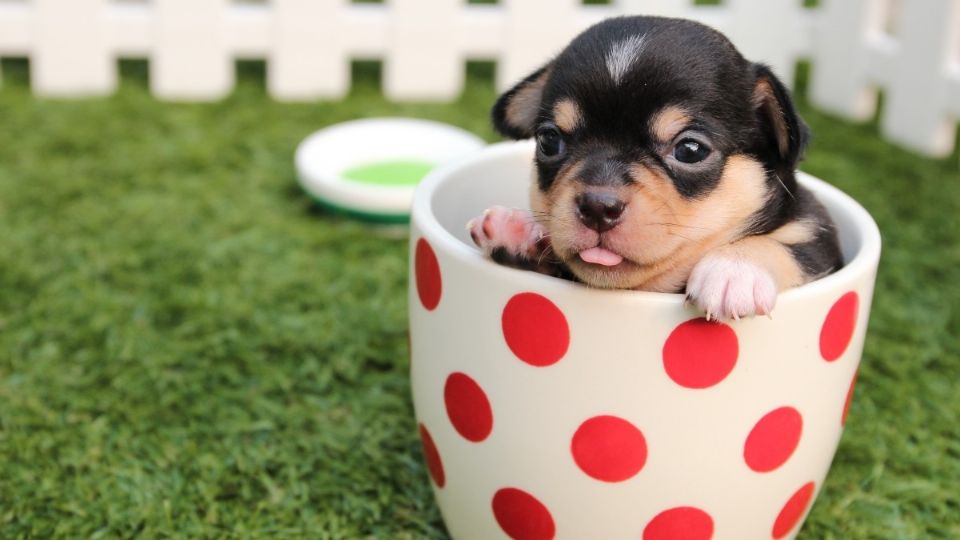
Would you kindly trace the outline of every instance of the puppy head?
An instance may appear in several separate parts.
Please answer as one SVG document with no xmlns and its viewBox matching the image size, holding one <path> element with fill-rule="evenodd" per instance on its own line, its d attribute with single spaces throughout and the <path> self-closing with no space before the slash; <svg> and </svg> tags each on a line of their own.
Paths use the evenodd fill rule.
<svg viewBox="0 0 960 540">
<path fill-rule="evenodd" d="M 795 185 L 794 170 L 805 144 L 805 128 L 796 114 L 784 85 L 764 66 L 747 62 L 726 38 L 710 28 L 690 21 L 650 17 L 632 17 L 607 20 L 583 32 L 555 59 L 502 95 L 491 112 L 496 129 L 512 139 L 536 137 L 536 180 L 532 194 L 532 209 L 549 233 L 554 253 L 584 282 L 597 287 L 681 290 L 686 275 L 674 270 L 692 266 L 707 250 L 745 235 L 767 231 L 789 218 Z M 663 280 L 673 272 L 677 278 Z"/>
</svg>

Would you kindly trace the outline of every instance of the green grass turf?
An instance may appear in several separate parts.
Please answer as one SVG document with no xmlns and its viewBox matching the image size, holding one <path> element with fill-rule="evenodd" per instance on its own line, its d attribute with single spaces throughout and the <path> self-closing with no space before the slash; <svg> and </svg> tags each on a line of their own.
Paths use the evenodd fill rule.
<svg viewBox="0 0 960 540">
<path fill-rule="evenodd" d="M 31 98 L 22 71 L 11 69 L 0 92 L 0 538 L 237 537 L 404 538 L 445 536 L 423 465 L 408 393 L 405 297 L 406 245 L 403 237 L 318 210 L 299 190 L 293 179 L 292 153 L 299 140 L 319 126 L 363 116 L 412 115 L 452 122 L 494 140 L 486 115 L 494 94 L 488 78 L 474 74 L 461 101 L 446 105 L 390 105 L 367 74 L 343 103 L 277 104 L 266 97 L 257 76 L 244 76 L 235 94 L 219 104 L 159 104 L 145 91 L 142 72 L 126 78 L 119 94 L 106 100 L 56 101 Z M 880 223 L 885 243 L 868 342 L 850 418 L 833 470 L 803 532 L 802 539 L 959 538 L 960 532 L 960 206 L 958 158 L 939 161 L 919 158 L 879 140 L 874 125 L 853 126 L 803 108 L 817 137 L 804 169 L 831 180 L 863 202 Z"/>
</svg>

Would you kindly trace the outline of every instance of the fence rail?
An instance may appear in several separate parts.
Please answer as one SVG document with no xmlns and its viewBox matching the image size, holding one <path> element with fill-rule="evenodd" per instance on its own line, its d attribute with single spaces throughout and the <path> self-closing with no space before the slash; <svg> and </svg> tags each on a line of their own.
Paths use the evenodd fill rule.
<svg viewBox="0 0 960 540">
<path fill-rule="evenodd" d="M 881 130 L 889 139 L 931 156 L 951 153 L 960 111 L 960 0 L 822 0 L 820 8 L 803 8 L 801 0 L 726 0 L 717 6 L 693 6 L 691 0 L 614 0 L 607 5 L 582 5 L 581 0 L 501 0 L 497 5 L 470 4 L 463 0 L 388 0 L 383 4 L 358 4 L 343 0 L 272 0 L 261 2 L 225 0 L 0 0 L 0 57 L 29 57 L 33 92 L 42 96 L 65 97 L 108 94 L 116 90 L 118 58 L 148 58 L 151 90 L 161 100 L 217 100 L 232 91 L 235 59 L 266 59 L 268 93 L 280 100 L 336 99 L 349 91 L 351 59 L 376 58 L 384 60 L 383 91 L 393 100 L 450 100 L 462 92 L 465 60 L 495 60 L 497 85 L 502 89 L 544 62 L 580 30 L 608 16 L 637 13 L 686 17 L 699 20 L 724 31 L 749 58 L 769 63 L 784 80 L 792 81 L 797 61 L 812 60 L 811 98 L 816 105 L 847 118 L 862 120 L 876 113 L 878 90 L 886 93 Z"/>
</svg>

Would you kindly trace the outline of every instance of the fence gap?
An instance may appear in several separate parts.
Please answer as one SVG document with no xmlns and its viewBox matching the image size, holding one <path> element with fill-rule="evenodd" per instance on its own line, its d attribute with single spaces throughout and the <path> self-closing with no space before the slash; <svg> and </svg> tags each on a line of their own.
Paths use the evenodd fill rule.
<svg viewBox="0 0 960 540">
<path fill-rule="evenodd" d="M 266 62 L 261 59 L 240 59 L 235 61 L 235 71 L 237 84 L 237 88 L 254 89 L 259 93 L 266 93 Z"/>
<path fill-rule="evenodd" d="M 955 131 L 955 136 L 954 140 L 955 142 L 954 149 L 952 155 L 950 159 L 956 163 L 959 168 L 960 166 L 960 122 L 957 123 L 957 128 Z M 955 122 L 959 119 L 954 119 Z"/>
<path fill-rule="evenodd" d="M 880 124 L 884 115 L 884 112 L 887 101 L 886 93 L 882 88 L 872 87 L 868 90 L 874 97 L 876 105 L 874 115 L 869 119 L 869 124 L 875 128 L 879 135 Z"/>
<path fill-rule="evenodd" d="M 140 89 L 149 90 L 149 60 L 145 58 L 120 58 L 117 62 L 117 70 L 119 77 L 119 82 L 121 86 L 128 86 Z"/>
<path fill-rule="evenodd" d="M 357 59 L 351 61 L 350 76 L 351 80 L 350 91 L 351 94 L 358 92 L 370 93 L 372 91 L 378 94 L 382 92 L 383 72 L 383 61 L 378 59 Z"/>
<path fill-rule="evenodd" d="M 465 93 L 472 92 L 495 92 L 496 61 L 488 59 L 475 59 L 466 61 L 465 68 L 466 79 L 465 88 Z"/>
<path fill-rule="evenodd" d="M 792 84 L 794 98 L 799 102 L 804 104 L 808 104 L 809 77 L 810 77 L 811 63 L 809 60 L 800 60 L 795 65 L 793 85 Z"/>
<path fill-rule="evenodd" d="M 30 63 L 28 58 L 24 57 L 5 57 L 0 59 L 0 92 L 4 86 L 16 88 L 30 88 Z"/>
</svg>

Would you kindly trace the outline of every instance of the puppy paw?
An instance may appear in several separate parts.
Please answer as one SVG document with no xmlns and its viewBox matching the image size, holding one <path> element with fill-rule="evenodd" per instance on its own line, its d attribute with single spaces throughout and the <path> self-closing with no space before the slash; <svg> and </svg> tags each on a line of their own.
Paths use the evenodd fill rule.
<svg viewBox="0 0 960 540">
<path fill-rule="evenodd" d="M 508 264 L 535 259 L 542 250 L 544 231 L 529 211 L 508 208 L 501 206 L 495 206 L 486 210 L 482 216 L 472 219 L 467 225 L 467 229 L 476 245 L 486 254 L 498 262 Z"/>
<path fill-rule="evenodd" d="M 762 266 L 743 258 L 721 254 L 705 256 L 694 268 L 688 280 L 686 289 L 687 301 L 693 304 L 704 311 L 708 320 L 726 318 L 735 320 L 756 315 L 769 315 L 775 305 L 778 291 L 774 276 Z"/>
</svg>

